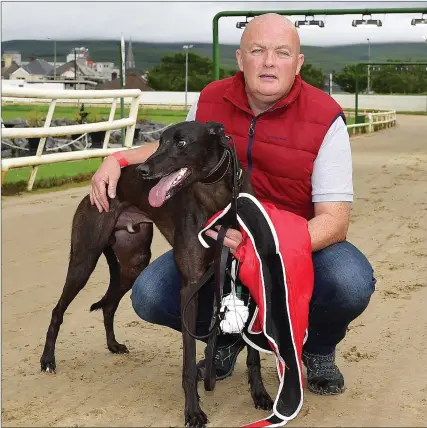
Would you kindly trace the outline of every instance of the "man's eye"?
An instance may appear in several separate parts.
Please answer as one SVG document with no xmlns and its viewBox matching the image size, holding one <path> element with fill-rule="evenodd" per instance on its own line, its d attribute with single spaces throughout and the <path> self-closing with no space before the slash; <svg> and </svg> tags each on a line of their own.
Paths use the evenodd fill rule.
<svg viewBox="0 0 427 428">
<path fill-rule="evenodd" d="M 257 55 L 258 54 L 262 53 L 262 50 L 258 48 L 259 49 L 254 49 L 253 48 L 252 53 Z"/>
<path fill-rule="evenodd" d="M 178 148 L 182 148 L 188 143 L 184 140 L 179 140 L 176 144 Z"/>
<path fill-rule="evenodd" d="M 287 51 L 278 51 L 278 56 L 281 57 L 286 57 L 290 56 L 290 53 Z"/>
</svg>

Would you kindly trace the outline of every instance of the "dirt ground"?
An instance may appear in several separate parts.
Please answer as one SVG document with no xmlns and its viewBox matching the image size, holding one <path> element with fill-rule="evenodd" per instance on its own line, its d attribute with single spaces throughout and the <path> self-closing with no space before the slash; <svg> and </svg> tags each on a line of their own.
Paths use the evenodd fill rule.
<svg viewBox="0 0 427 428">
<path fill-rule="evenodd" d="M 41 373 L 39 362 L 51 313 L 63 287 L 68 262 L 70 222 L 78 201 L 88 192 L 87 187 L 58 192 L 3 198 L 2 223 L 2 425 L 7 426 L 183 426 L 183 393 L 181 387 L 181 370 L 182 352 L 180 335 L 162 327 L 150 325 L 140 320 L 132 309 L 128 292 L 122 301 L 116 317 L 116 336 L 131 349 L 129 355 L 112 355 L 106 348 L 101 312 L 89 313 L 89 306 L 103 295 L 108 277 L 105 262 L 101 261 L 85 289 L 80 293 L 67 312 L 58 338 L 56 375 Z M 425 314 L 427 294 L 427 117 L 399 116 L 396 128 L 352 139 L 356 200 L 348 239 L 361 249 L 373 264 L 378 282 L 376 291 L 366 312 L 350 326 L 350 331 L 339 347 L 337 361 L 345 377 L 347 389 L 341 396 L 321 397 L 306 391 L 304 405 L 298 417 L 287 425 L 294 426 L 425 426 L 427 422 L 427 318 Z M 213 393 L 207 393 L 199 386 L 203 409 L 207 412 L 211 426 L 239 426 L 265 417 L 269 413 L 253 409 L 247 385 L 244 353 L 241 353 L 233 377 L 218 383 Z M 275 397 L 277 385 L 273 358 L 267 355 L 263 360 L 263 374 L 268 390 Z M 153 246 L 154 258 L 167 249 L 164 239 L 157 233 Z"/>
</svg>

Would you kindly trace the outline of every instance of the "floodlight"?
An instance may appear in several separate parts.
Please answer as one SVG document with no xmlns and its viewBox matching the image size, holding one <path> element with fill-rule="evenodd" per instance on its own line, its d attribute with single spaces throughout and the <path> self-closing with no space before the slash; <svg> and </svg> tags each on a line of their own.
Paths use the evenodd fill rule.
<svg viewBox="0 0 427 428">
<path fill-rule="evenodd" d="M 352 21 L 352 25 L 353 27 L 369 25 L 377 25 L 375 26 L 381 27 L 382 25 L 382 21 L 379 19 L 372 19 L 372 17 L 370 14 L 370 19 L 364 19 L 364 16 L 366 15 L 362 15 L 362 19 L 357 19 Z"/>
<path fill-rule="evenodd" d="M 414 25 L 423 24 L 427 24 L 427 19 L 425 18 L 423 13 L 421 18 L 413 18 L 411 21 L 411 25 L 416 26 Z"/>
<path fill-rule="evenodd" d="M 236 24 L 236 28 L 241 29 L 245 28 L 247 26 L 248 22 L 248 18 L 246 16 L 246 21 L 242 22 L 244 21 L 238 22 Z"/>
<path fill-rule="evenodd" d="M 323 20 L 314 20 L 314 15 L 306 15 L 305 18 L 305 20 L 296 21 L 295 23 L 295 27 L 300 28 L 300 27 L 313 26 L 317 26 L 321 28 L 324 28 L 325 25 Z M 308 18 L 306 17 L 311 16 L 313 19 L 309 20 L 306 19 Z"/>
</svg>

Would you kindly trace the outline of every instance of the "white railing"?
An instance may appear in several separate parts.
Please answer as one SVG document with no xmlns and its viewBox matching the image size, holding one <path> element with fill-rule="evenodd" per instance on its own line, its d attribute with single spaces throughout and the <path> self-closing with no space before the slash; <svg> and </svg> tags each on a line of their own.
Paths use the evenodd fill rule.
<svg viewBox="0 0 427 428">
<path fill-rule="evenodd" d="M 102 90 L 46 90 L 22 88 L 3 88 L 1 97 L 11 97 L 24 99 L 51 100 L 45 122 L 43 127 L 19 128 L 2 128 L 2 138 L 41 138 L 35 156 L 1 159 L 2 179 L 2 184 L 9 169 L 31 166 L 33 168 L 27 185 L 27 190 L 32 190 L 37 173 L 39 165 L 53 163 L 104 157 L 123 148 L 107 148 L 111 130 L 126 128 L 124 147 L 132 148 L 141 93 L 140 89 Z M 71 99 L 75 100 L 90 99 L 111 99 L 112 104 L 108 121 L 64 126 L 50 126 L 58 99 Z M 83 150 L 71 152 L 42 155 L 47 137 L 82 134 L 98 131 L 106 131 L 102 149 L 92 150 Z M 125 97 L 130 100 L 129 118 L 114 119 L 118 100 Z"/>
<path fill-rule="evenodd" d="M 43 127 L 21 128 L 2 128 L 2 138 L 26 138 L 30 137 L 41 138 L 35 156 L 1 159 L 2 179 L 3 184 L 8 170 L 15 168 L 33 167 L 27 186 L 27 190 L 32 190 L 38 169 L 40 165 L 104 157 L 116 151 L 124 150 L 121 148 L 107 148 L 111 130 L 126 128 L 125 148 L 132 148 L 138 110 L 140 104 L 142 92 L 138 89 L 132 90 L 46 90 L 22 88 L 4 88 L 2 92 L 2 99 L 12 97 L 21 99 L 50 100 L 49 110 Z M 50 126 L 53 116 L 54 110 L 58 100 L 98 100 L 112 103 L 108 121 L 66 126 Z M 81 150 L 72 152 L 43 154 L 46 138 L 50 136 L 56 136 L 85 134 L 98 131 L 106 131 L 102 149 Z M 366 114 L 368 121 L 364 123 L 347 125 L 350 135 L 363 132 L 370 133 L 388 127 L 394 126 L 396 122 L 396 110 L 391 110 L 369 113 L 365 113 L 359 110 L 359 114 Z M 114 119 L 117 105 L 120 98 L 126 99 L 130 103 L 129 118 Z M 346 112 L 347 117 L 354 116 L 354 112 Z"/>
<path fill-rule="evenodd" d="M 385 111 L 364 113 L 359 110 L 358 115 L 364 114 L 367 118 L 367 122 L 364 123 L 347 125 L 348 130 L 350 135 L 354 135 L 360 133 L 364 131 L 369 133 L 377 131 L 386 128 L 390 127 L 395 126 L 396 122 L 396 111 L 394 110 Z M 346 117 L 354 117 L 355 113 L 353 112 L 346 112 Z"/>
</svg>

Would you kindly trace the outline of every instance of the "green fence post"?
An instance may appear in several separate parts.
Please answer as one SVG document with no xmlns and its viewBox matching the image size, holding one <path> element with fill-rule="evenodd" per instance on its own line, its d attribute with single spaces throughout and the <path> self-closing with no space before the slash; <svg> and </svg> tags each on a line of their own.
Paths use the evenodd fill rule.
<svg viewBox="0 0 427 428">
<path fill-rule="evenodd" d="M 358 118 L 358 104 L 359 86 L 359 76 L 357 70 L 356 70 L 355 89 L 355 123 L 359 123 L 357 122 Z"/>
</svg>

